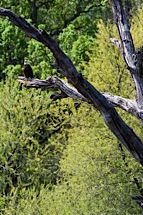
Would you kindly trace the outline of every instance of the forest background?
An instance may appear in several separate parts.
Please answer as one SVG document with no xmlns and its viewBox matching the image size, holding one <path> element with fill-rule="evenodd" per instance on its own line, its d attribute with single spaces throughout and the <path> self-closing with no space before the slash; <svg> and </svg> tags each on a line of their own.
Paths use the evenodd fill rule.
<svg viewBox="0 0 143 215">
<path fill-rule="evenodd" d="M 143 177 L 142 166 L 138 164 L 105 125 L 101 116 L 91 105 L 69 98 L 53 101 L 50 97 L 54 90 L 28 89 L 21 86 L 17 79 L 19 75 L 23 75 L 22 68 L 24 59 L 28 59 L 34 71 L 34 77 L 44 79 L 51 75 L 56 75 L 63 79 L 61 74 L 52 66 L 54 59 L 50 51 L 37 41 L 27 38 L 18 28 L 14 26 L 6 19 L 0 19 L 0 77 L 1 81 L 0 90 L 0 116 L 1 120 L 0 129 L 0 214 L 7 214 L 28 215 L 39 214 L 69 215 L 76 214 L 142 214 L 142 210 L 132 199 L 133 195 L 141 194 L 142 190 Z M 58 42 L 60 46 L 71 59 L 79 72 L 102 92 L 108 92 L 132 99 L 134 95 L 133 88 L 130 76 L 119 50 L 110 41 L 110 37 L 118 38 L 117 30 L 113 20 L 110 4 L 106 1 L 81 1 L 77 0 L 69 1 L 39 0 L 18 2 L 10 0 L 4 1 L 0 5 L 11 10 L 27 19 L 33 25 L 48 32 Z M 142 1 L 129 0 L 123 2 L 126 12 L 131 24 L 131 30 L 136 48 L 140 47 L 143 43 L 142 33 L 143 29 L 143 18 Z M 142 127 L 135 117 L 118 109 L 118 111 L 123 118 L 134 130 L 143 139 Z"/>
</svg>

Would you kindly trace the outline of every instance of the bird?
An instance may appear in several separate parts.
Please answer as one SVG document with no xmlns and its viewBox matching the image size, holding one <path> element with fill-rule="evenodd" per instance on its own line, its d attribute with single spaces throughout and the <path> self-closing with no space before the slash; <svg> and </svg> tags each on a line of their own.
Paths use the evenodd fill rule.
<svg viewBox="0 0 143 215">
<path fill-rule="evenodd" d="M 32 79 L 33 77 L 33 72 L 31 67 L 27 60 L 24 60 L 23 70 L 24 74 L 27 79 L 30 78 Z"/>
</svg>

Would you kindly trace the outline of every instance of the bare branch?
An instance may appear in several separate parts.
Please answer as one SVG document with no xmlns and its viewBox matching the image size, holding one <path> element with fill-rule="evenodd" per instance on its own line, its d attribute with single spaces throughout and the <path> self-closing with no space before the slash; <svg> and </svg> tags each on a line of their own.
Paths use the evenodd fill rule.
<svg viewBox="0 0 143 215">
<path fill-rule="evenodd" d="M 121 49 L 122 47 L 122 45 L 120 41 L 115 38 L 110 38 L 110 41 L 114 44 L 119 48 Z"/>
<path fill-rule="evenodd" d="M 138 59 L 136 56 L 136 54 L 133 42 L 132 36 L 130 32 L 130 27 L 124 11 L 122 5 L 121 0 L 110 0 L 113 10 L 113 12 L 115 20 L 118 30 L 122 46 L 122 51 L 125 62 L 131 74 L 135 88 L 136 92 L 136 98 L 138 106 L 139 109 L 143 109 L 143 82 L 141 79 L 141 73 L 139 65 L 139 63 L 137 63 Z"/>
<path fill-rule="evenodd" d="M 83 78 L 81 74 L 78 73 L 73 64 L 67 55 L 62 51 L 58 45 L 45 31 L 39 30 L 35 28 L 28 23 L 22 18 L 18 16 L 10 11 L 2 8 L 0 8 L 0 15 L 9 17 L 10 21 L 21 29 L 29 36 L 44 44 L 44 45 L 50 49 L 54 56 L 59 66 L 70 83 L 76 88 L 78 92 L 84 96 L 94 107 L 100 111 L 105 122 L 109 128 L 114 134 L 124 145 L 129 151 L 132 155 L 134 157 L 138 160 L 137 161 L 143 165 L 143 144 L 139 137 L 135 134 L 133 130 L 128 126 L 127 125 L 118 114 L 112 104 L 98 91 L 84 78 Z"/>
<path fill-rule="evenodd" d="M 137 105 L 135 100 L 127 99 L 124 98 L 120 96 L 112 95 L 108 93 L 103 93 L 104 96 L 115 106 L 119 107 L 127 112 L 132 114 L 135 115 L 135 113 L 137 110 Z"/>
<path fill-rule="evenodd" d="M 122 108 L 121 109 L 126 111 L 126 112 L 130 113 L 140 120 L 143 125 L 143 110 L 138 109 L 138 106 L 136 101 L 135 100 L 127 99 L 124 98 L 120 96 L 112 95 L 108 93 L 103 93 L 103 94 L 107 99 L 109 101 L 116 107 Z"/>
<path fill-rule="evenodd" d="M 122 45 L 124 52 L 124 59 L 128 67 L 132 70 L 136 69 L 135 68 L 133 55 L 135 54 L 135 50 L 132 38 L 130 31 L 130 27 L 124 11 L 120 0 L 111 0 L 111 2 L 113 10 L 115 21 L 115 22 L 117 26 L 118 30 Z"/>
<path fill-rule="evenodd" d="M 24 77 L 20 76 L 18 78 L 19 82 L 21 82 L 24 86 L 34 88 L 42 88 L 47 89 L 52 88 L 61 90 L 61 92 L 63 93 L 59 94 L 60 93 L 52 95 L 52 100 L 54 97 L 54 100 L 61 98 L 63 98 L 70 97 L 74 99 L 78 99 L 82 101 L 87 102 L 89 103 L 88 99 L 87 99 L 74 88 L 72 87 L 67 83 L 63 80 L 62 80 L 55 76 L 51 76 L 49 77 L 45 80 L 34 79 L 28 80 Z"/>
<path fill-rule="evenodd" d="M 51 94 L 51 99 L 55 100 L 69 97 L 74 99 L 78 99 L 82 101 L 86 102 L 90 104 L 90 101 L 87 99 L 80 93 L 75 88 L 71 87 L 68 83 L 63 80 L 62 80 L 55 76 L 51 76 L 46 79 L 47 80 L 32 79 L 28 80 L 24 77 L 23 76 L 19 76 L 18 79 L 25 87 L 34 88 L 42 88 L 47 89 L 52 88 L 56 89 L 61 90 L 61 93 L 57 93 L 57 92 L 52 95 Z M 112 95 L 108 93 L 102 93 L 110 103 L 112 103 L 113 106 L 118 107 L 127 112 L 130 113 L 139 119 L 143 125 L 143 110 L 142 113 L 138 110 L 138 108 L 137 104 L 135 100 L 127 99 L 124 98 L 120 96 Z"/>
</svg>

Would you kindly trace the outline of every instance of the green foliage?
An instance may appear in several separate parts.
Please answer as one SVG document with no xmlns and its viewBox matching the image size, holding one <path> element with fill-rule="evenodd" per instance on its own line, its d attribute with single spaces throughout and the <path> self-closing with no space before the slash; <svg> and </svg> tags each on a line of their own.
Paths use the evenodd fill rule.
<svg viewBox="0 0 143 215">
<path fill-rule="evenodd" d="M 142 33 L 143 29 L 142 31 L 143 21 L 143 11 L 142 13 L 143 4 L 142 7 L 137 10 L 137 12 L 136 16 L 133 17 L 131 24 L 131 30 L 133 37 L 133 39 L 136 49 L 141 47 L 143 43 Z"/>
<path fill-rule="evenodd" d="M 87 33 L 91 32 L 95 35 L 95 30 L 93 33 L 93 28 L 94 30 L 96 29 L 97 19 L 94 19 L 93 22 L 89 22 L 93 17 L 95 13 L 99 15 L 98 16 L 102 17 L 102 7 L 98 6 L 96 6 L 92 8 L 94 9 L 88 12 L 82 13 L 82 11 L 86 11 L 91 7 L 89 6 L 95 5 L 95 2 L 92 0 L 88 2 L 83 0 L 76 0 L 69 1 L 66 0 L 62 1 L 54 1 L 50 4 L 48 12 L 45 8 L 41 7 L 38 12 L 41 13 L 40 20 L 41 20 L 41 24 L 46 24 L 46 30 L 50 32 L 54 32 L 57 30 L 61 31 L 65 28 L 72 22 L 75 24 L 77 30 L 78 30 L 82 33 L 86 32 Z M 103 8 L 104 6 L 106 1 L 105 0 L 101 1 L 97 0 L 99 1 L 96 1 L 96 5 L 98 5 L 103 2 Z M 80 14 L 76 17 L 76 14 L 77 14 L 79 13 Z M 74 17 L 75 17 L 77 18 L 75 20 Z M 72 19 L 71 20 L 71 21 L 68 20 Z"/>
<path fill-rule="evenodd" d="M 5 214 L 11 214 L 24 215 L 28 210 L 29 215 L 36 214 L 43 214 L 66 215 L 99 214 L 141 214 L 141 209 L 135 205 L 137 204 L 131 200 L 131 196 L 138 192 L 134 179 L 134 177 L 142 178 L 142 169 L 138 163 L 125 151 L 121 151 L 117 140 L 108 129 L 99 115 L 95 110 L 87 105 L 82 105 L 76 113 L 75 111 L 71 117 L 71 129 L 64 129 L 68 131 L 68 143 L 63 153 L 62 159 L 60 161 L 60 179 L 56 186 L 48 187 L 50 186 L 45 187 L 41 186 L 40 192 L 37 192 L 36 189 L 21 189 L 18 198 L 18 203 L 16 204 L 17 195 L 13 196 L 5 210 Z M 54 140 L 58 143 L 57 138 Z M 125 161 L 123 158 L 125 155 Z"/>
<path fill-rule="evenodd" d="M 117 29 L 116 31 L 116 26 L 114 26 L 109 23 L 105 24 L 101 21 L 98 25 L 99 30 L 96 39 L 96 46 L 92 47 L 92 50 L 93 54 L 89 55 L 90 60 L 88 64 L 86 65 L 85 66 L 85 71 L 87 72 L 89 81 L 100 91 L 103 92 L 107 92 L 112 93 L 117 95 L 121 95 L 128 98 L 133 98 L 134 94 L 133 93 L 134 90 L 130 75 L 122 58 L 120 51 L 115 45 L 110 42 L 110 37 L 117 38 L 118 38 Z"/>
<path fill-rule="evenodd" d="M 94 40 L 91 36 L 85 35 L 80 35 L 80 32 L 78 35 L 73 24 L 71 24 L 59 35 L 59 39 L 61 47 L 67 54 L 72 60 L 74 64 L 77 68 L 78 70 L 82 72 L 82 62 L 85 61 L 89 61 L 88 53 L 91 49 L 92 46 L 95 45 Z"/>
<path fill-rule="evenodd" d="M 61 111 L 56 107 L 57 103 L 51 103 L 50 96 L 46 91 L 42 91 L 38 89 L 25 89 L 19 90 L 21 85 L 10 76 L 6 81 L 6 83 L 1 83 L 0 93 L 1 92 L 0 104 L 1 102 L 0 111 L 1 122 L 0 129 L 0 161 L 1 165 L 0 188 L 0 193 L 7 193 L 12 192 L 13 187 L 17 187 L 20 189 L 23 187 L 35 186 L 37 190 L 41 184 L 56 183 L 56 179 L 58 170 L 58 164 L 64 147 L 65 147 L 64 143 L 60 143 L 56 145 L 49 139 L 57 133 L 62 132 L 63 127 L 67 126 L 69 113 L 63 110 L 66 108 L 61 104 Z"/>
<path fill-rule="evenodd" d="M 12 65 L 21 64 L 27 52 L 27 48 L 26 41 L 27 43 L 27 38 L 23 37 L 23 35 L 21 31 L 16 27 L 11 25 L 11 23 L 6 19 L 0 19 L 0 65 L 1 63 L 0 72 L 0 79 L 4 77 L 6 72 L 7 71 L 3 71 L 7 66 Z M 14 39 L 15 37 L 15 41 L 14 43 Z"/>
<path fill-rule="evenodd" d="M 60 42 L 62 47 L 65 44 L 69 44 L 68 46 L 72 47 L 72 49 L 64 49 L 71 57 L 80 71 L 82 69 L 81 64 L 81 60 L 88 60 L 87 52 L 90 48 L 92 44 L 92 37 L 90 36 L 95 36 L 95 34 L 98 18 L 102 16 L 103 10 L 106 1 L 96 1 L 97 5 L 103 2 L 103 6 L 96 6 L 91 10 L 87 10 L 94 4 L 93 0 L 88 2 L 84 1 L 75 0 L 70 2 L 66 0 L 62 1 L 34 1 L 31 5 L 30 1 L 26 1 L 16 2 L 12 0 L 5 1 L 5 0 L 0 3 L 0 7 L 6 7 L 10 9 L 19 15 L 23 16 L 31 23 L 51 33 L 58 31 L 56 38 Z M 34 63 L 35 76 L 39 78 L 46 78 L 50 74 L 56 74 L 56 71 L 51 69 L 50 65 L 53 61 L 53 58 L 49 51 L 39 43 L 33 40 L 29 40 L 18 28 L 14 26 L 6 19 L 0 19 L 0 60 L 1 65 L 0 70 L 0 79 L 4 79 L 7 75 L 5 71 L 4 71 L 8 65 L 15 65 L 17 64 L 22 65 L 25 58 L 29 59 L 31 63 Z M 70 24 L 75 27 L 73 29 L 75 37 L 70 38 Z M 62 39 L 58 39 L 59 33 L 63 31 L 64 30 Z M 89 11 L 84 13 L 78 11 Z M 89 20 L 95 18 L 92 22 Z M 96 13 L 97 17 L 94 16 Z M 76 17 L 76 13 L 78 14 Z"/>
<path fill-rule="evenodd" d="M 110 42 L 110 37 L 118 38 L 117 30 L 115 26 L 109 23 L 105 24 L 101 21 L 98 25 L 99 30 L 96 39 L 96 46 L 92 48 L 92 54 L 89 54 L 90 61 L 85 63 L 84 62 L 85 70 L 88 75 L 88 79 L 97 89 L 102 92 L 106 92 L 110 93 L 114 95 L 119 95 L 126 98 L 134 99 L 135 95 L 134 88 L 129 72 L 127 69 L 121 54 L 119 48 Z M 132 19 L 132 29 L 131 27 L 133 37 L 135 42 L 135 46 L 138 48 L 143 42 L 142 35 L 142 25 L 139 20 L 142 20 L 143 15 L 142 10 L 138 10 L 138 15 Z M 118 109 L 119 112 L 123 118 L 137 133 L 143 139 L 140 122 L 129 114 L 125 112 Z M 138 42 L 138 37 L 140 39 Z"/>
<path fill-rule="evenodd" d="M 104 124 L 103 121 L 96 111 L 85 105 L 79 109 L 79 110 L 72 118 L 71 125 L 74 124 L 69 135 L 69 143 L 67 148 L 64 152 L 63 156 L 60 162 L 61 164 L 61 171 L 64 172 L 64 177 L 65 181 L 68 181 L 67 192 L 76 194 L 78 201 L 78 203 L 73 206 L 74 210 L 77 206 L 81 206 L 80 213 L 76 212 L 75 214 L 94 214 L 92 213 L 101 214 L 139 214 L 140 208 L 138 211 L 134 202 L 132 202 L 131 197 L 134 193 L 139 193 L 134 180 L 136 176 L 142 183 L 142 168 L 129 154 L 125 149 L 121 150 L 120 146 L 117 140 Z M 73 196 L 70 201 L 74 201 Z M 82 201 L 84 201 L 84 206 L 82 205 Z M 142 129 L 140 125 L 140 130 Z"/>
<path fill-rule="evenodd" d="M 141 209 L 131 200 L 131 196 L 138 194 L 140 195 L 136 182 L 137 178 L 142 189 L 142 168 L 121 145 L 105 125 L 99 113 L 93 109 L 90 105 L 82 104 L 75 110 L 72 99 L 55 102 L 51 102 L 50 97 L 52 91 L 48 92 L 37 89 L 29 89 L 21 88 L 20 84 L 15 80 L 21 72 L 21 66 L 22 62 L 25 57 L 29 60 L 33 68 L 35 77 L 40 77 L 45 78 L 51 74 L 57 73 L 50 68 L 50 63 L 53 62 L 53 58 L 48 49 L 36 41 L 24 39 L 22 34 L 6 20 L 0 24 L 1 57 L 1 70 L 5 74 L 9 76 L 4 82 L 1 82 L 0 93 L 0 115 L 1 119 L 0 130 L 0 194 L 0 209 L 2 214 L 9 215 L 26 215 L 41 214 L 68 215 L 76 214 L 80 215 L 105 214 L 141 214 Z M 64 29 L 57 39 L 64 50 L 71 58 L 77 67 L 88 79 L 96 88 L 102 92 L 108 92 L 128 98 L 134 98 L 134 88 L 127 69 L 124 63 L 119 49 L 112 44 L 109 40 L 110 37 L 118 38 L 116 27 L 108 22 L 106 24 L 101 21 L 97 24 L 96 16 L 100 19 L 102 12 L 107 13 L 106 8 L 103 7 L 101 11 L 95 8 L 88 13 L 83 14 Z M 51 32 L 56 29 L 61 30 L 64 25 L 64 20 L 70 18 L 79 4 L 84 8 L 86 1 L 64 1 L 52 1 L 48 9 L 44 5 L 38 9 L 38 20 L 35 24 L 41 28 Z M 132 24 L 131 28 L 137 49 L 143 43 L 142 38 L 142 12 L 140 9 L 137 16 L 132 19 Z M 132 127 L 139 136 L 143 139 L 142 128 L 139 122 L 132 116 L 118 109 L 118 111 L 126 122 Z M 13 4 L 12 8 L 16 12 L 19 10 L 21 14 L 28 18 L 32 11 L 30 5 L 26 1 L 19 2 L 19 7 L 16 8 L 16 2 L 10 0 L 6 2 L 6 6 Z M 10 60 L 20 57 L 17 66 L 13 66 Z M 95 40 L 95 32 L 98 28 L 98 33 Z M 15 43 L 15 33 L 18 43 Z M 38 6 L 41 1 L 37 1 Z M 103 19 L 107 21 L 104 15 Z"/>
<path fill-rule="evenodd" d="M 50 65 L 51 62 L 53 62 L 53 58 L 52 55 L 48 49 L 42 44 L 32 39 L 28 43 L 28 47 L 27 49 L 28 53 L 27 58 L 29 59 L 29 63 L 34 66 L 32 66 L 34 72 L 34 76 L 37 78 L 45 79 L 46 78 L 51 75 L 52 75 L 52 67 Z"/>
</svg>

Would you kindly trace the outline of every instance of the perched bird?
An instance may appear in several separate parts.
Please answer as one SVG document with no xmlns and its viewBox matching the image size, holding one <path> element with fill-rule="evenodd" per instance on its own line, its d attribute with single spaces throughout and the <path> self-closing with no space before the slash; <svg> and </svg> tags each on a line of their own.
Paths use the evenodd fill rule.
<svg viewBox="0 0 143 215">
<path fill-rule="evenodd" d="M 26 78 L 33 78 L 33 73 L 32 69 L 27 60 L 24 61 L 23 70 L 24 74 Z"/>
</svg>

